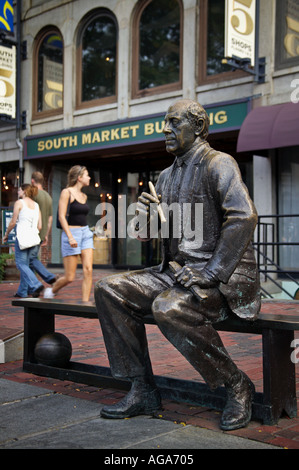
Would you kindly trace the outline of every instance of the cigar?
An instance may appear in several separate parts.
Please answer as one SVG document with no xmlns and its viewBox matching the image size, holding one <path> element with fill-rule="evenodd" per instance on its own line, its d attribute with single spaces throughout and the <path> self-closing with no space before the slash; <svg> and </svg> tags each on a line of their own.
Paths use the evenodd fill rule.
<svg viewBox="0 0 299 470">
<path fill-rule="evenodd" d="M 165 223 L 166 222 L 166 218 L 164 214 L 163 210 L 159 202 L 158 201 L 157 203 L 157 208 L 161 223 Z M 150 181 L 148 182 L 151 195 L 153 196 L 159 201 L 159 199 L 156 192 L 155 188 L 152 182 Z"/>
<path fill-rule="evenodd" d="M 189 289 L 198 300 L 201 301 L 207 298 L 209 297 L 206 294 L 202 293 L 201 288 L 197 285 L 191 285 Z M 175 273 L 182 269 L 182 268 L 179 263 L 178 263 L 175 261 L 170 261 L 169 264 L 169 266 L 172 272 Z"/>
</svg>

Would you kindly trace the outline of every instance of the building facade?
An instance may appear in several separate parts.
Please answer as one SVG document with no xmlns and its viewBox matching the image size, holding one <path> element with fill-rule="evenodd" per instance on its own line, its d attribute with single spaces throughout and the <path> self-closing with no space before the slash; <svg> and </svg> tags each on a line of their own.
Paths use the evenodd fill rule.
<svg viewBox="0 0 299 470">
<path fill-rule="evenodd" d="M 21 129 L 0 121 L 1 207 L 11 207 L 16 199 L 20 165 L 24 168 L 23 182 L 29 182 L 33 170 L 41 170 L 45 177 L 45 188 L 52 194 L 54 217 L 51 246 L 48 255 L 48 264 L 61 264 L 60 233 L 54 224 L 60 191 L 65 186 L 68 169 L 75 164 L 86 165 L 92 179 L 87 192 L 90 205 L 89 225 L 95 228 L 95 265 L 122 267 L 138 267 L 159 262 L 160 248 L 157 240 L 143 244 L 127 236 L 121 225 L 126 225 L 130 216 L 126 211 L 150 180 L 155 182 L 161 170 L 173 162 L 172 157 L 164 151 L 163 119 L 168 106 L 182 98 L 195 99 L 206 108 L 210 118 L 210 142 L 212 146 L 235 157 L 260 215 L 296 215 L 299 201 L 299 110 L 299 5 L 297 0 L 262 0 L 259 7 L 259 57 L 265 59 L 265 76 L 259 83 L 252 74 L 224 63 L 225 1 L 218 0 L 22 0 L 21 5 L 21 19 L 20 32 L 23 55 L 21 62 L 20 111 L 22 118 Z M 299 221 L 296 217 L 268 219 L 287 241 L 298 241 Z M 292 272 L 298 270 L 299 248 L 295 245 L 290 253 L 280 247 L 280 264 Z M 109 223 L 99 226 L 100 211 L 109 203 L 117 220 L 117 232 L 112 237 Z M 236 17 L 243 22 L 248 20 L 246 9 L 251 2 L 235 1 Z"/>
</svg>

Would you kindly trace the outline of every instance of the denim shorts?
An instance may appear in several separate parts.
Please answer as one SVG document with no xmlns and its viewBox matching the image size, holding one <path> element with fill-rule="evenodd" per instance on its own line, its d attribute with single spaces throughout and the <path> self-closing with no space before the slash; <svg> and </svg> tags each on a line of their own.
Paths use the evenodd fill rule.
<svg viewBox="0 0 299 470">
<path fill-rule="evenodd" d="M 93 233 L 88 226 L 83 226 L 85 227 L 70 228 L 73 238 L 77 241 L 78 247 L 74 248 L 70 246 L 68 238 L 64 231 L 62 231 L 61 238 L 61 252 L 63 257 L 74 255 L 81 254 L 81 251 L 90 248 L 94 249 L 93 242 Z"/>
</svg>

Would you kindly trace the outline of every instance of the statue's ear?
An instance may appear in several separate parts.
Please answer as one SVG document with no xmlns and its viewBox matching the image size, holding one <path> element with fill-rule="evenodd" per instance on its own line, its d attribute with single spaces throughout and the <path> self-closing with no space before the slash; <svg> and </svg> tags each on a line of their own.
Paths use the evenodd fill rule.
<svg viewBox="0 0 299 470">
<path fill-rule="evenodd" d="M 199 118 L 201 119 L 198 119 L 197 126 L 197 130 L 196 128 L 195 134 L 196 136 L 200 136 L 204 133 L 205 129 L 205 122 L 203 118 Z"/>
</svg>

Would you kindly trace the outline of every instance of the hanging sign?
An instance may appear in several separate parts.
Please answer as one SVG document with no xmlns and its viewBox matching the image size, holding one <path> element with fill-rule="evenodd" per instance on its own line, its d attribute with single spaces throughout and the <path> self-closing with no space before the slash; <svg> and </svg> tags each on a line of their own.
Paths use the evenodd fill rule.
<svg viewBox="0 0 299 470">
<path fill-rule="evenodd" d="M 13 0 L 0 0 L 0 29 L 4 30 L 5 31 L 13 33 L 14 28 L 13 21 L 14 17 L 13 6 Z"/>
<path fill-rule="evenodd" d="M 0 114 L 9 116 L 10 118 L 15 119 L 16 113 L 16 46 L 8 47 L 4 46 L 0 46 Z"/>
<path fill-rule="evenodd" d="M 256 14 L 256 0 L 226 0 L 225 11 L 225 57 L 230 58 L 236 57 L 243 59 L 249 59 L 252 67 L 255 63 L 255 30 L 256 26 L 255 22 Z"/>
<path fill-rule="evenodd" d="M 11 210 L 2 210 L 2 244 L 3 242 L 3 237 L 6 232 L 6 231 L 13 216 L 13 211 Z M 7 243 L 10 245 L 15 243 L 16 235 L 16 227 L 14 227 L 9 234 Z"/>
</svg>

